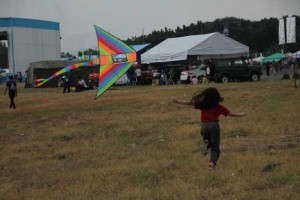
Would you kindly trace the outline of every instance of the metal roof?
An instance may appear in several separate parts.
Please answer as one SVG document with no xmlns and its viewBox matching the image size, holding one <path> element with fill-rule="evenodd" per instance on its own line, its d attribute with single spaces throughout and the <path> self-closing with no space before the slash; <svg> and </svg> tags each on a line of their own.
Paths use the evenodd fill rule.
<svg viewBox="0 0 300 200">
<path fill-rule="evenodd" d="M 12 17 L 8 18 L 0 18 L 0 27 L 14 27 L 31 28 L 38 29 L 55 30 L 60 30 L 59 23 L 57 22 L 48 21 L 32 19 L 19 18 L 15 18 Z"/>
<path fill-rule="evenodd" d="M 132 48 L 137 52 L 141 50 L 150 45 L 150 43 L 148 44 L 135 45 L 131 45 Z"/>
</svg>

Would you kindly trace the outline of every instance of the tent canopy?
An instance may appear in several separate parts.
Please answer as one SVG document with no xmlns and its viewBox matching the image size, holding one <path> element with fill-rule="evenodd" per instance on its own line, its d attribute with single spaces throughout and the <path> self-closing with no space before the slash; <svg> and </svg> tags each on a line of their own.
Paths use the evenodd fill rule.
<svg viewBox="0 0 300 200">
<path fill-rule="evenodd" d="M 297 52 L 293 53 L 290 55 L 290 56 L 295 59 L 296 58 L 300 58 L 300 51 Z"/>
<path fill-rule="evenodd" d="M 267 62 L 267 61 L 272 62 L 274 61 L 277 62 L 283 59 L 287 58 L 287 55 L 282 53 L 276 53 L 274 54 L 273 54 L 269 56 L 262 59 L 262 62 L 263 64 Z"/>
<path fill-rule="evenodd" d="M 141 55 L 141 62 L 146 64 L 153 63 L 168 62 L 175 61 L 179 61 L 186 60 L 188 55 L 192 55 L 199 56 L 203 58 L 228 58 L 242 56 L 249 56 L 249 47 L 238 42 L 220 33 L 216 32 L 214 33 L 198 35 L 184 36 L 186 37 L 169 38 L 165 40 L 148 51 Z"/>
<path fill-rule="evenodd" d="M 254 58 L 251 59 L 253 63 L 254 62 L 262 63 L 262 60 L 265 58 L 262 56 Z"/>
</svg>

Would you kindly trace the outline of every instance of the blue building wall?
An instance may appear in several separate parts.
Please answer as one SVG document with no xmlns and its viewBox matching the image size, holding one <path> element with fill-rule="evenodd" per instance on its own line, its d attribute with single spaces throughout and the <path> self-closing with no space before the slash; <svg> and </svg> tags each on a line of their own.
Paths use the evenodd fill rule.
<svg viewBox="0 0 300 200">
<path fill-rule="evenodd" d="M 60 29 L 59 24 L 58 22 L 54 22 L 41 20 L 32 19 L 18 18 L 0 18 L 0 27 L 8 27 L 6 28 L 13 27 L 32 28 L 38 29 L 55 30 L 59 31 Z"/>
</svg>

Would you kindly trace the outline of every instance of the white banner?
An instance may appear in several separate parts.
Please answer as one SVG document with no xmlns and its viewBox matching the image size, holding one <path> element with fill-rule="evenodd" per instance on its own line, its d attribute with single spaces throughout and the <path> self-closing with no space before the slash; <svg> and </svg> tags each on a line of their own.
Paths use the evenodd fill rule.
<svg viewBox="0 0 300 200">
<path fill-rule="evenodd" d="M 286 20 L 286 27 L 287 43 L 296 43 L 296 17 L 288 17 Z"/>
<path fill-rule="evenodd" d="M 287 43 L 285 41 L 285 34 L 284 19 L 282 18 L 280 19 L 279 20 L 279 28 L 278 32 L 279 40 L 279 45 Z"/>
</svg>

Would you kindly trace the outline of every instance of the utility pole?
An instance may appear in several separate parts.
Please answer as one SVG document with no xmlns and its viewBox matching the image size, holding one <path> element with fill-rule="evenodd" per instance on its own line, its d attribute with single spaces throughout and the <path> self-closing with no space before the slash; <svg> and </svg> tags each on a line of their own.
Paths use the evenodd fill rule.
<svg viewBox="0 0 300 200">
<path fill-rule="evenodd" d="M 142 28 L 142 44 L 144 44 L 144 28 Z"/>
</svg>

